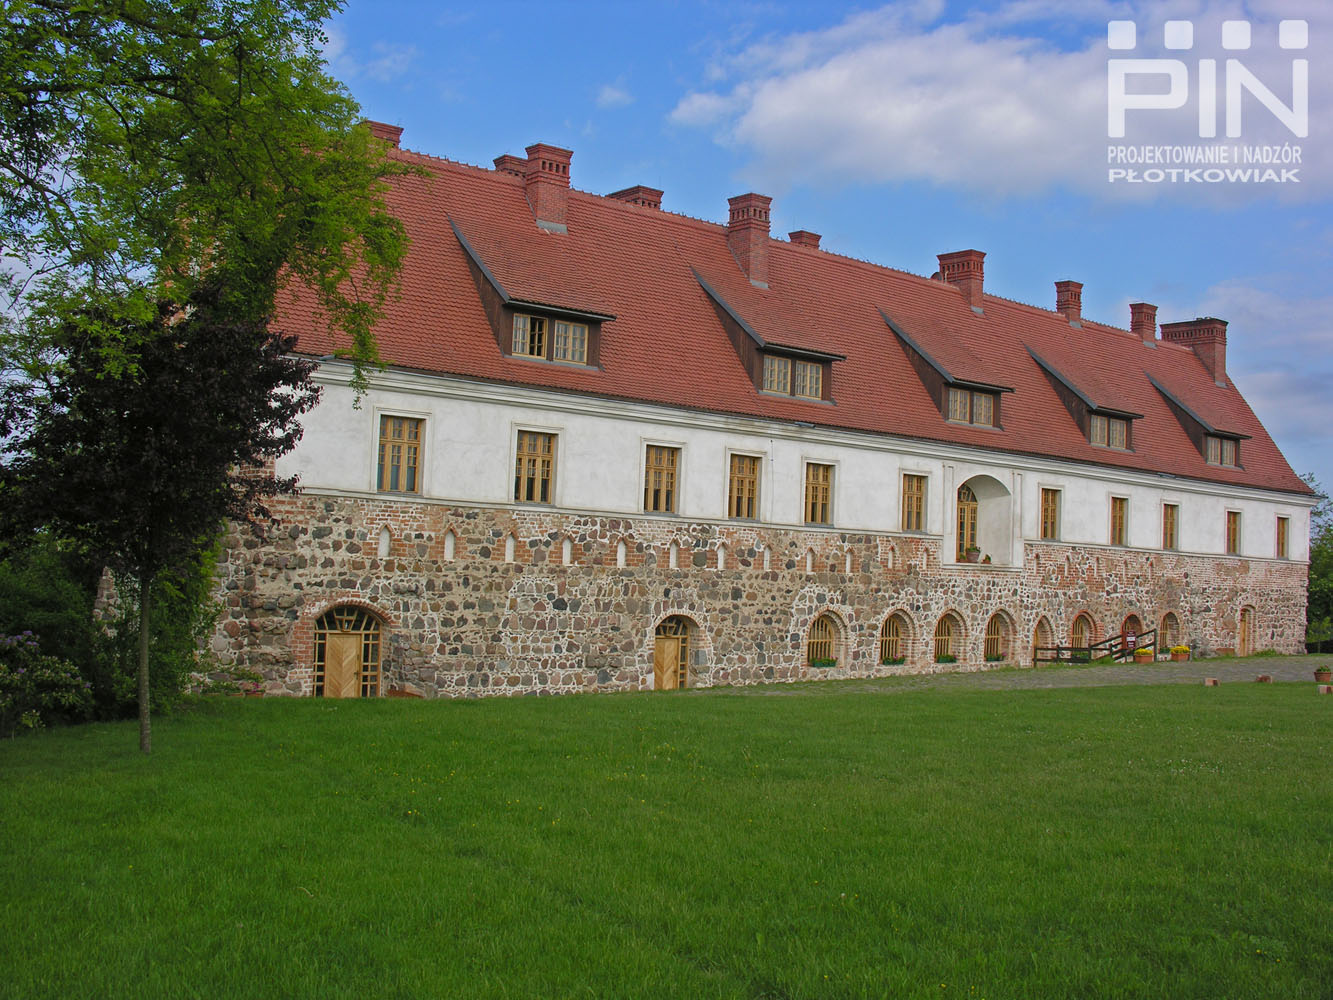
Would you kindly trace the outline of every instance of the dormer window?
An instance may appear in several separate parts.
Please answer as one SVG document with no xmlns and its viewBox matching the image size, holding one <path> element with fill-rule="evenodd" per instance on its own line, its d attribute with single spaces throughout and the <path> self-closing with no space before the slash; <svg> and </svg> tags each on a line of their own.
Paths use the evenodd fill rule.
<svg viewBox="0 0 1333 1000">
<path fill-rule="evenodd" d="M 1231 467 L 1238 467 L 1238 442 L 1234 439 L 1221 437 L 1213 435 L 1205 435 L 1207 464 Z"/>
<path fill-rule="evenodd" d="M 1098 414 L 1092 414 L 1090 420 L 1090 440 L 1093 445 L 1121 450 L 1129 450 L 1129 421 L 1126 419 Z"/>
<path fill-rule="evenodd" d="M 764 392 L 796 396 L 808 399 L 823 399 L 823 365 L 766 353 L 763 357 L 762 382 Z"/>
<path fill-rule="evenodd" d="M 543 317 L 517 313 L 513 317 L 512 353 L 516 356 L 586 365 L 589 339 L 588 325 L 562 320 L 548 320 Z"/>
<path fill-rule="evenodd" d="M 966 423 L 984 426 L 995 426 L 995 413 L 996 393 L 951 386 L 948 389 L 948 419 L 953 422 Z"/>
</svg>

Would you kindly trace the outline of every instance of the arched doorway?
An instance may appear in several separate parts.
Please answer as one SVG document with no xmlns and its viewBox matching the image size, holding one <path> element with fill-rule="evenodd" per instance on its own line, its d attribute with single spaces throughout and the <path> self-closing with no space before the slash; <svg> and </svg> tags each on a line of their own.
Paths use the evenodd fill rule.
<svg viewBox="0 0 1333 1000">
<path fill-rule="evenodd" d="M 316 621 L 314 655 L 314 695 L 331 698 L 375 697 L 379 695 L 381 667 L 381 623 L 372 613 L 363 608 L 352 606 L 338 606 L 326 612 Z"/>
<path fill-rule="evenodd" d="M 689 675 L 689 659 L 691 654 L 693 623 L 687 618 L 678 615 L 665 618 L 655 629 L 653 666 L 654 672 L 654 689 L 659 690 L 671 690 L 688 687 Z"/>
<path fill-rule="evenodd" d="M 1131 613 L 1124 618 L 1121 627 L 1121 648 L 1128 649 L 1134 649 L 1138 647 L 1139 638 L 1143 635 L 1144 629 L 1142 621 L 1138 615 Z"/>
<path fill-rule="evenodd" d="M 979 549 L 977 541 L 978 521 L 978 501 L 975 493 L 970 486 L 964 484 L 957 490 L 957 548 L 956 559 L 960 562 L 965 561 L 968 550 Z"/>
<path fill-rule="evenodd" d="M 1035 656 L 1036 650 L 1053 647 L 1054 645 L 1052 628 L 1048 619 L 1043 615 L 1036 623 L 1033 630 L 1032 642 Z"/>
<path fill-rule="evenodd" d="M 1243 607 L 1239 613 L 1236 654 L 1240 656 L 1247 656 L 1253 653 L 1255 625 L 1254 618 L 1254 609 L 1250 607 Z"/>
<path fill-rule="evenodd" d="M 1158 643 L 1159 648 L 1163 647 L 1167 648 L 1181 644 L 1181 626 L 1177 615 L 1173 612 L 1166 612 L 1161 621 Z"/>
<path fill-rule="evenodd" d="M 1071 629 L 1071 646 L 1083 649 L 1091 645 L 1094 632 L 1092 618 L 1086 613 L 1081 613 L 1074 619 Z"/>
</svg>

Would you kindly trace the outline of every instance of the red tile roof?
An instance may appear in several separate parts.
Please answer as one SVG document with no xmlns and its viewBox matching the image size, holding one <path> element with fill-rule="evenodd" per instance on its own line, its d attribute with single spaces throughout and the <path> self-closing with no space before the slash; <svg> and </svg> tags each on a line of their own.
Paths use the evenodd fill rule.
<svg viewBox="0 0 1333 1000">
<path fill-rule="evenodd" d="M 375 330 L 382 355 L 390 364 L 423 371 L 971 446 L 1308 494 L 1234 385 L 1217 386 L 1190 349 L 1160 341 L 1150 347 L 1129 332 L 1086 320 L 1074 328 L 1061 314 L 985 294 L 979 316 L 950 284 L 781 240 L 768 240 L 768 288 L 753 286 L 728 248 L 726 226 L 570 189 L 565 234 L 537 227 L 519 175 L 474 167 L 394 148 L 390 156 L 426 169 L 424 175 L 395 179 L 386 201 L 404 223 L 412 243 L 401 273 L 401 289 Z M 600 370 L 505 357 L 497 346 L 455 225 L 511 298 L 614 316 L 602 326 Z M 767 342 L 846 356 L 832 365 L 832 404 L 757 393 L 698 278 L 702 277 Z M 959 379 L 1007 387 L 1001 430 L 946 422 L 886 321 L 887 316 Z M 1135 422 L 1133 453 L 1092 446 L 1028 349 L 1052 365 L 1101 406 L 1144 415 Z M 1241 449 L 1242 469 L 1207 465 L 1147 373 L 1213 426 L 1250 437 Z M 299 350 L 320 356 L 343 346 L 330 336 L 306 289 L 284 292 L 276 325 L 299 336 Z"/>
</svg>

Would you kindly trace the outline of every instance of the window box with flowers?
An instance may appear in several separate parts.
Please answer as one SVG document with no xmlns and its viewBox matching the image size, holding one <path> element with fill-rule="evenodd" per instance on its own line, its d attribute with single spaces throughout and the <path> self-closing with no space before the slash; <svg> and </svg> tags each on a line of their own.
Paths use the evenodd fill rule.
<svg viewBox="0 0 1333 1000">
<path fill-rule="evenodd" d="M 819 669 L 829 669 L 835 667 L 837 663 L 836 658 L 818 658 L 809 660 L 809 667 Z"/>
<path fill-rule="evenodd" d="M 1170 657 L 1172 661 L 1179 662 L 1188 661 L 1190 657 L 1190 648 L 1185 645 L 1175 645 L 1170 648 Z"/>
<path fill-rule="evenodd" d="M 1155 661 L 1155 654 L 1152 648 L 1148 647 L 1139 647 L 1134 652 L 1134 662 L 1141 664 L 1151 663 Z"/>
</svg>

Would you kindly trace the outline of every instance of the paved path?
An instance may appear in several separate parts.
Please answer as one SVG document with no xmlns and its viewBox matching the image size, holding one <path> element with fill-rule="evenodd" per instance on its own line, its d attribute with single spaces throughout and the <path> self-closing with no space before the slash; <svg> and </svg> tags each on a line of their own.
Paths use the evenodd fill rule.
<svg viewBox="0 0 1333 1000">
<path fill-rule="evenodd" d="M 1314 685 L 1313 671 L 1316 666 L 1333 665 L 1333 655 L 1290 656 L 1211 659 L 1181 662 L 1164 661 L 1146 665 L 1122 664 L 1069 667 L 1007 668 L 997 670 L 910 675 L 823 684 L 775 684 L 752 688 L 737 687 L 735 693 L 789 695 L 842 692 L 852 690 L 887 694 L 934 688 L 1000 690 L 1160 684 L 1202 684 L 1205 678 L 1217 678 L 1220 683 L 1253 683 L 1259 674 L 1269 674 L 1275 682 L 1303 682 Z"/>
</svg>

